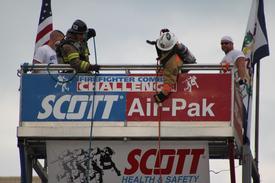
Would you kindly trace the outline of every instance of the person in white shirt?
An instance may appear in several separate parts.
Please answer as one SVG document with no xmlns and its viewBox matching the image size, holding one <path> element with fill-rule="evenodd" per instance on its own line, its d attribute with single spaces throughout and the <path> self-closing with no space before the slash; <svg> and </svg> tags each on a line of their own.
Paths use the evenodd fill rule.
<svg viewBox="0 0 275 183">
<path fill-rule="evenodd" d="M 234 49 L 234 44 L 232 38 L 229 36 L 223 36 L 221 39 L 221 49 L 224 51 L 225 55 L 222 60 L 221 63 L 223 67 L 226 68 L 231 64 L 235 65 L 234 66 L 235 71 L 234 75 L 236 80 L 243 82 L 241 83 L 245 83 L 249 82 L 249 77 L 247 68 L 246 64 L 247 64 L 245 56 L 241 51 Z M 226 69 L 225 70 L 226 73 Z"/>
<path fill-rule="evenodd" d="M 63 39 L 64 39 L 64 35 L 61 31 L 57 30 L 53 30 L 50 35 L 50 39 L 48 43 L 47 44 L 40 47 L 35 51 L 35 54 L 33 60 L 33 64 L 50 64 L 48 63 L 58 64 L 57 57 L 55 49 L 57 44 Z M 39 73 L 44 73 L 42 72 L 41 72 Z"/>
</svg>

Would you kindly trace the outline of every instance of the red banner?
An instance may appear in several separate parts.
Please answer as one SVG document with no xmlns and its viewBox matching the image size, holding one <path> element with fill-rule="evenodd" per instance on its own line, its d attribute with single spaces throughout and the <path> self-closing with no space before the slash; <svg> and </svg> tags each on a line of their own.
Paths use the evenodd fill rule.
<svg viewBox="0 0 275 183">
<path fill-rule="evenodd" d="M 192 121 L 231 121 L 231 105 L 232 93 L 231 74 L 181 74 L 178 78 L 177 84 L 174 92 L 172 92 L 167 100 L 163 102 L 161 107 L 154 102 L 153 96 L 155 92 L 127 92 L 126 112 L 127 120 L 128 122 L 135 121 L 179 121 L 183 122 Z M 158 83 L 154 85 L 158 86 Z"/>
</svg>

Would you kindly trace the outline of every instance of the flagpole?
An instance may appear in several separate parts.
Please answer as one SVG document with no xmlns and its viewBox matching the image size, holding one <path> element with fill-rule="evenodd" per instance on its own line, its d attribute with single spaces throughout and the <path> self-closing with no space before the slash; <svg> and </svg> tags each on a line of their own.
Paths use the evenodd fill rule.
<svg viewBox="0 0 275 183">
<path fill-rule="evenodd" d="M 260 89 L 259 91 L 260 85 L 260 62 L 259 62 L 255 65 L 257 65 L 256 74 L 256 95 L 255 118 L 255 159 L 256 167 L 258 170 L 258 166 L 259 150 L 259 112 L 260 96 Z"/>
</svg>

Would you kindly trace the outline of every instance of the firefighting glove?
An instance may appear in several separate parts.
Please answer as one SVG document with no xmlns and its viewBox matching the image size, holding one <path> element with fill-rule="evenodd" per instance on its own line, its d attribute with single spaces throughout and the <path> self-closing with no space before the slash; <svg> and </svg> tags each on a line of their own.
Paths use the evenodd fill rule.
<svg viewBox="0 0 275 183">
<path fill-rule="evenodd" d="M 159 93 L 154 95 L 155 102 L 157 103 L 161 103 L 169 97 L 165 95 L 161 92 L 159 92 Z"/>
<path fill-rule="evenodd" d="M 89 71 L 93 71 L 97 73 L 99 73 L 100 67 L 100 66 L 96 64 L 94 65 L 90 65 L 89 70 Z"/>
<path fill-rule="evenodd" d="M 156 45 L 156 41 L 145 40 L 147 41 L 145 42 L 151 45 Z"/>
<path fill-rule="evenodd" d="M 88 28 L 86 35 L 86 40 L 90 40 L 89 39 L 96 36 L 96 32 L 95 29 L 92 28 Z"/>
</svg>

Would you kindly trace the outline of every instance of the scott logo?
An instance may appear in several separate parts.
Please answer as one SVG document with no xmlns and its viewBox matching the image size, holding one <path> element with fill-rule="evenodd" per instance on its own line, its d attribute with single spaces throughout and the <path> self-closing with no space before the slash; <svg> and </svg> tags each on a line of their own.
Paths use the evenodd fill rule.
<svg viewBox="0 0 275 183">
<path fill-rule="evenodd" d="M 201 148 L 197 149 L 162 149 L 159 151 L 156 149 L 150 149 L 144 152 L 141 151 L 143 150 L 138 148 L 131 151 L 128 155 L 128 162 L 131 168 L 125 168 L 124 173 L 126 175 L 130 175 L 135 174 L 139 169 L 142 174 L 147 175 L 168 175 L 172 173 L 176 175 L 181 175 L 185 172 L 192 174 L 196 174 L 201 156 L 205 153 L 205 149 Z M 191 166 L 184 166 L 187 158 L 191 158 Z M 153 165 L 149 166 L 149 161 L 154 161 Z M 166 163 L 164 163 L 163 158 L 167 159 Z M 175 168 L 175 172 L 172 172 L 174 166 Z"/>
<path fill-rule="evenodd" d="M 38 113 L 37 118 L 41 120 L 49 118 L 52 114 L 55 119 L 59 119 L 64 120 L 64 119 L 71 120 L 80 120 L 84 118 L 88 119 L 92 119 L 92 111 L 96 113 L 99 106 L 104 107 L 101 115 L 101 119 L 109 119 L 112 108 L 114 103 L 118 101 L 120 95 L 95 95 L 97 96 L 89 95 L 64 95 L 57 99 L 57 96 L 53 95 L 48 95 L 42 100 L 41 107 L 44 109 Z"/>
</svg>

